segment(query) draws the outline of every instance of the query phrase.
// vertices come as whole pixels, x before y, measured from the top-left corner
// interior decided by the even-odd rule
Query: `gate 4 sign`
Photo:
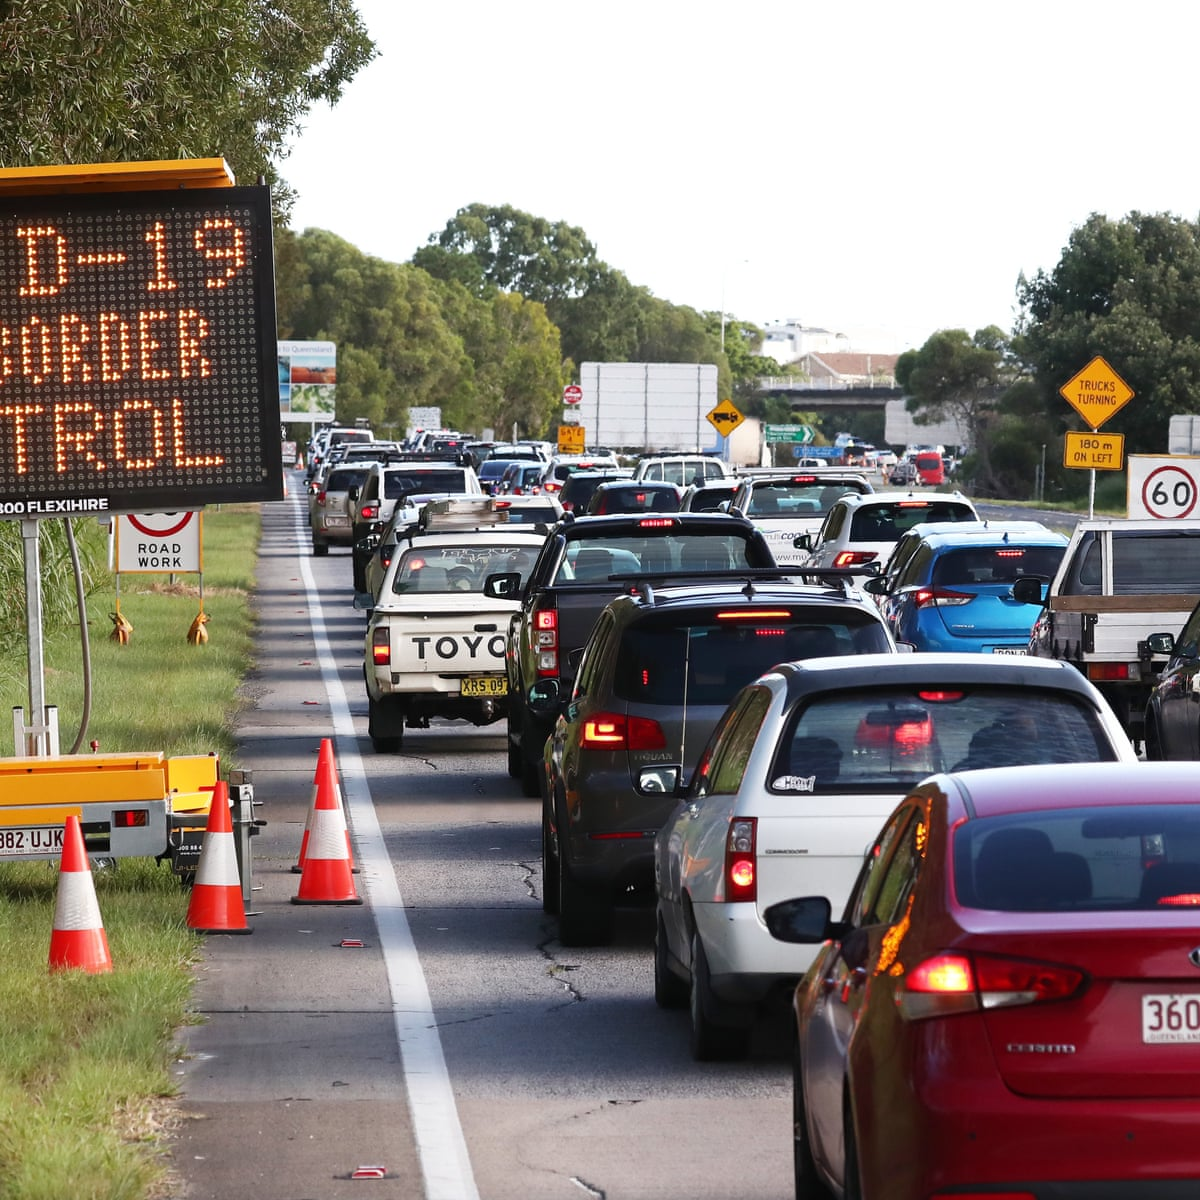
[[[122,514],[114,517],[117,573],[184,573],[201,571],[202,514],[198,511],[143,514]]]
[[[1133,391],[1101,356],[1096,356],[1091,362],[1059,389],[1060,393],[1094,431],[1134,396]]]
[[[1127,513],[1130,518],[1150,518],[1168,520],[1192,518],[1200,514],[1197,503],[1200,496],[1200,458],[1191,457],[1151,456],[1130,455],[1128,459],[1128,490]]]

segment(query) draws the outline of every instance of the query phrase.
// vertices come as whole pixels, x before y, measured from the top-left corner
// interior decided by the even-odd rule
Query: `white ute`
[[[512,599],[484,597],[481,584],[490,574],[516,572],[523,583],[544,543],[547,527],[507,524],[485,498],[462,497],[432,502],[423,509],[419,524],[401,536],[370,615],[365,641],[364,675],[368,697],[369,735],[377,753],[399,750],[405,728],[427,728],[431,717],[462,719],[481,726],[503,718],[507,713],[506,638],[510,617],[519,607],[520,586],[512,587]]]

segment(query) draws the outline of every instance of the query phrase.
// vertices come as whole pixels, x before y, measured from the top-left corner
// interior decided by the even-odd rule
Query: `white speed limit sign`
[[[1200,457],[1180,456],[1143,456],[1130,455],[1127,460],[1128,480],[1127,514],[1129,518],[1144,518],[1176,520],[1200,516]]]

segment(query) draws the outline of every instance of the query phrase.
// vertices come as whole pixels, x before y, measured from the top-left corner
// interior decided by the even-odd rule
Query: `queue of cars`
[[[753,492],[803,500],[796,472],[772,480],[689,482],[688,498],[724,489],[713,511],[658,511],[648,500],[663,487],[685,506],[680,483],[618,476],[578,464],[561,475],[540,470],[558,497],[575,478],[594,489],[585,506],[521,533],[479,509],[453,533],[442,514],[467,515],[462,500],[426,505],[426,519],[397,518],[364,646],[370,737],[378,751],[397,748],[402,732],[437,715],[508,723],[508,772],[541,801],[542,903],[564,946],[605,942],[615,908],[636,901],[654,905],[653,996],[662,1008],[685,1010],[696,1059],[739,1058],[763,1012],[789,998],[794,1022],[793,1145],[797,1196],[880,1200],[980,1195],[1020,1198],[1187,1195],[1200,1169],[1187,1135],[1200,1098],[1192,1058],[1200,1038],[1200,817],[1193,812],[1200,767],[1139,763],[1127,733],[1100,692],[1071,664],[1023,654],[1039,606],[1013,596],[1019,582],[1053,577],[1067,540],[1036,522],[987,522],[961,494],[857,486],[816,499],[815,527],[791,535],[798,563],[780,564],[752,503]],[[1200,714],[1200,606],[1182,631],[1164,632],[1158,651],[1177,661],[1174,696]],[[617,494],[636,511],[597,516]],[[399,667],[395,648],[408,639],[412,663]]]

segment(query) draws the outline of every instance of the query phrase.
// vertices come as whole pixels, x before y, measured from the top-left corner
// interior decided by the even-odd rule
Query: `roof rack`
[[[777,566],[766,568],[747,568],[700,572],[678,569],[609,575],[606,581],[621,584],[629,583],[638,585],[633,589],[649,603],[653,603],[652,582],[660,586],[674,582],[686,582],[699,586],[711,581],[729,581],[746,580],[748,595],[752,594],[754,581],[778,580],[782,577],[799,576],[802,580],[828,584],[831,588],[837,586],[843,595],[856,586],[856,578],[866,573],[863,569]]]

